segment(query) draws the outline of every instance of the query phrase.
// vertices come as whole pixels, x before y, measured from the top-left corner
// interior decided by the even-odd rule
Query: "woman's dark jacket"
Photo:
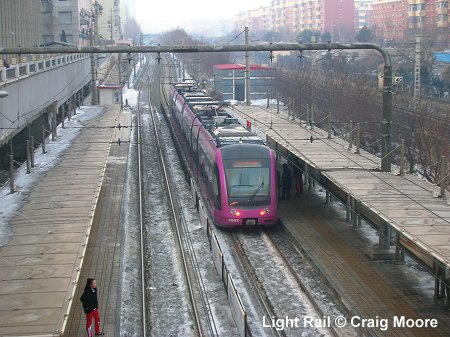
[[[93,310],[98,308],[97,291],[97,289],[93,289],[89,286],[85,287],[83,295],[80,297],[80,301],[81,301],[83,305],[83,309],[86,314],[92,312]]]

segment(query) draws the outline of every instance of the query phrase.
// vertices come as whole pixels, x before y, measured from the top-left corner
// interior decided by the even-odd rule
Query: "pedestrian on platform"
[[[282,199],[284,200],[288,200],[290,195],[290,191],[292,183],[292,180],[291,173],[286,162],[281,166],[283,167],[282,176]]]
[[[94,278],[88,278],[83,294],[80,299],[82,303],[84,312],[86,315],[86,328],[88,337],[93,337],[92,320],[94,320],[95,332],[95,336],[104,335],[100,328],[100,315],[98,305],[97,291],[98,292],[96,281]]]
[[[295,181],[295,185],[296,195],[301,194],[303,194],[303,191],[302,170],[300,166],[300,163],[297,156],[294,160],[293,163],[293,174]]]

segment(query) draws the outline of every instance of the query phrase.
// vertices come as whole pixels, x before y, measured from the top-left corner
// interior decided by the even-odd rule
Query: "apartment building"
[[[399,40],[404,38],[407,27],[407,16],[408,0],[374,0],[370,19],[370,27],[376,34],[377,38],[387,40]]]
[[[448,41],[449,37],[449,20],[448,16],[449,12],[448,8],[449,4],[449,0],[408,0],[407,23],[409,37],[412,38],[416,35],[425,35],[434,37],[440,40],[444,40]]]
[[[284,40],[294,38],[300,32],[304,30],[310,30],[330,33],[336,41],[352,39],[355,35],[355,4],[354,0],[273,0],[269,7],[239,13],[235,18],[236,27],[248,26],[253,31],[257,31],[254,27],[258,26],[258,29],[279,32]]]
[[[39,45],[42,41],[42,27],[41,2],[33,0],[0,0],[0,47],[29,47]]]
[[[369,23],[369,17],[371,12],[373,0],[354,0],[355,8],[355,30],[358,31],[362,29],[364,27],[368,27]]]
[[[449,0],[374,0],[372,7],[370,22],[371,28],[375,31],[378,38],[386,40],[401,40],[408,39],[412,40],[417,35],[429,36],[436,39],[448,42],[450,36],[448,10],[449,4]]]
[[[234,30],[241,31],[245,27],[249,27],[249,30],[253,32],[260,32],[264,31],[269,30],[269,26],[271,9],[270,7],[259,7],[259,8],[246,11],[240,12],[234,17]]]

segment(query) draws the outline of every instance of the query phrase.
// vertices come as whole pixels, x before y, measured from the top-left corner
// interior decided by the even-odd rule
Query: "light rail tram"
[[[221,109],[226,103],[214,100],[201,91],[194,87],[192,82],[174,83],[170,90],[170,102],[181,130],[189,146],[190,154],[195,165],[195,178],[208,205],[216,225],[223,227],[258,226],[271,226],[276,224],[278,220],[277,201],[277,178],[275,162],[275,153],[263,143],[262,139],[242,126],[235,117]]]

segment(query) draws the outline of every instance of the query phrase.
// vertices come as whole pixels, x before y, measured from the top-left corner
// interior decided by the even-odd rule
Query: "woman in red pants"
[[[92,320],[94,320],[95,326],[95,336],[104,335],[100,328],[100,315],[98,307],[97,290],[96,280],[92,278],[88,278],[83,294],[80,299],[83,305],[83,309],[86,316],[86,328],[88,337],[93,337],[92,324]]]

